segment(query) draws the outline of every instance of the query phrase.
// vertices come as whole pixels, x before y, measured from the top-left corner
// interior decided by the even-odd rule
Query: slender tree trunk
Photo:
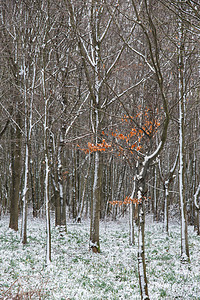
[[[164,183],[164,230],[168,235],[169,219],[169,180],[166,180]]]
[[[46,95],[45,80],[45,71],[43,68],[42,73],[42,77],[43,91],[45,111],[44,112],[44,149],[45,165],[45,169],[44,194],[45,200],[46,220],[46,241],[47,239],[46,246],[46,258],[47,266],[51,261],[51,235],[50,216],[50,211],[49,192],[49,167],[48,148],[48,104],[49,100]]]
[[[145,251],[145,197],[145,186],[147,170],[149,167],[149,162],[147,158],[147,161],[142,163],[142,165],[141,169],[137,168],[137,174],[134,179],[137,179],[136,184],[137,193],[138,207],[138,266],[139,282],[140,286],[141,300],[147,300],[149,299],[148,290],[148,285],[146,272]]]
[[[46,165],[45,174],[45,199],[46,217],[46,233],[47,233],[46,258],[47,263],[48,265],[51,261],[51,235],[50,218],[50,211],[49,194],[49,168],[48,155],[49,154],[45,153],[45,167]]]
[[[10,197],[10,217],[9,228],[14,229],[16,232],[18,229],[18,211],[20,186],[21,170],[21,133],[20,129],[21,123],[21,116],[19,110],[17,113],[16,121],[17,125],[15,131],[13,127],[11,127],[11,161],[12,177],[12,181]]]
[[[129,212],[130,210],[129,217],[129,243],[130,245],[134,245],[135,243],[134,229],[135,215],[135,206],[136,204],[132,203],[134,202],[132,200],[130,204],[129,207]],[[133,200],[135,195],[135,186],[136,176],[134,176],[133,189],[131,196],[131,199]]]
[[[63,139],[63,129],[62,127],[60,134],[60,138],[58,152],[58,171],[57,169],[58,175],[58,181],[60,205],[60,225],[65,227],[65,231],[67,230],[66,223],[66,203],[64,199],[63,181],[62,175],[63,177],[62,170],[62,155]]]
[[[154,221],[158,221],[157,214],[157,169],[155,165],[154,176],[154,191],[153,189],[154,195],[154,202],[153,209],[154,207],[153,213],[153,217]]]
[[[169,219],[169,188],[171,181],[172,183],[174,173],[177,165],[178,164],[179,154],[179,149],[173,166],[165,177],[163,174],[161,168],[160,160],[159,159],[158,168],[160,177],[163,184],[164,192],[164,226],[164,230],[168,235]],[[169,163],[168,166],[167,168],[169,168]]]
[[[43,204],[39,199],[43,199],[42,195],[42,191],[43,183],[41,186],[40,181],[42,174],[40,177],[39,170],[39,165],[38,158],[36,155],[35,162],[35,172],[33,172],[34,175],[32,176],[35,176],[35,205],[33,207],[33,213],[34,217],[38,217],[40,209]],[[41,169],[41,175],[42,173],[42,167]]]
[[[131,245],[135,245],[135,241],[134,228],[134,215],[135,205],[131,200],[131,203],[129,205],[129,244]]]
[[[54,143],[54,139],[52,134],[50,134],[50,140],[49,155],[51,163],[51,176],[53,193],[54,197],[55,213],[55,226],[60,226],[61,224],[61,216],[60,199],[58,183],[58,158],[56,158],[56,148]]]
[[[30,180],[31,190],[31,194],[33,209],[33,216],[34,218],[37,217],[37,208],[38,210],[36,199],[36,187],[34,171],[34,166],[32,158],[30,160]],[[30,148],[31,155],[29,156],[32,156],[32,152]]]
[[[25,143],[25,156],[24,177],[24,184],[22,200],[23,206],[22,216],[22,220],[21,235],[22,243],[25,244],[27,243],[27,213],[28,207],[27,200],[28,185],[29,167],[29,159],[30,155],[29,151],[29,147],[31,139],[32,131],[32,114],[34,94],[35,83],[36,71],[36,62],[33,63],[33,73],[32,84],[31,88],[32,92],[31,99],[30,103],[27,102],[27,85],[28,79],[26,73],[26,67],[27,69],[25,55],[24,53],[23,58],[23,68],[24,84],[24,88],[22,92],[24,96],[24,121]]]
[[[22,218],[22,222],[21,235],[22,243],[25,244],[27,243],[27,200],[28,182],[28,175],[29,167],[28,169],[29,161],[29,150],[28,143],[26,143],[25,150],[25,168],[24,185],[22,201],[23,205]]]
[[[81,222],[82,215],[83,213],[85,198],[86,190],[86,186],[88,178],[91,165],[90,153],[89,155],[89,159],[87,172],[84,179],[83,185],[83,189],[81,197],[81,203],[77,218],[77,222]]]
[[[194,225],[194,229],[197,233],[197,235],[200,235],[200,218],[199,209],[195,208],[195,218]]]
[[[200,206],[198,203],[198,199],[200,192],[200,182],[198,186],[198,187],[194,195],[194,199],[195,213],[195,223],[194,228],[197,232],[197,235],[200,235],[200,218],[199,214]]]
[[[100,252],[99,232],[100,212],[100,199],[101,191],[100,172],[100,154],[97,150],[95,153],[94,165],[95,163],[94,170],[94,174],[93,193],[93,198],[91,202],[91,214],[90,233],[90,248],[94,253]]]
[[[72,169],[71,189],[71,205],[72,217],[75,221],[77,217],[77,169],[76,158],[76,154],[75,147],[72,151],[73,171]]]
[[[179,188],[180,200],[181,222],[181,256],[182,260],[189,260],[189,247],[188,242],[187,223],[186,204],[185,181],[185,135],[184,131],[185,125],[185,95],[184,86],[185,88],[184,79],[184,57],[183,59],[184,51],[184,46],[183,25],[180,20],[179,29],[179,44],[180,42],[179,49],[179,148],[180,152],[179,161]]]
[[[141,203],[138,204],[138,264],[139,280],[141,296],[141,300],[147,300],[149,299],[146,272],[145,253],[144,235],[145,225],[144,203],[144,200],[142,196]]]
[[[28,183],[29,163],[29,148],[28,143],[29,135],[27,123],[28,112],[27,111],[27,96],[26,69],[25,54],[23,54],[23,64],[24,84],[24,92],[23,90],[24,98],[24,122],[25,142],[25,156],[24,175],[24,185],[22,199],[23,208],[22,209],[22,216],[21,235],[21,239],[23,244],[26,244],[27,242],[27,199]]]
[[[57,187],[57,185],[56,187],[54,182],[53,187],[54,196],[55,206],[55,226],[60,226],[61,222],[61,216],[60,201],[59,191]]]

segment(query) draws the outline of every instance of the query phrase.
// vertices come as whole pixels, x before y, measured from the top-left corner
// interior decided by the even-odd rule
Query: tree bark
[[[91,214],[90,233],[90,241],[89,246],[91,250],[95,253],[100,252],[99,232],[100,211],[100,203],[101,199],[100,197],[101,193],[101,189],[100,170],[100,154],[97,150],[95,153],[95,157],[94,162],[95,163],[94,170],[94,174],[93,193],[93,197],[91,203]]]
[[[21,124],[21,116],[19,111],[17,112],[16,121],[17,125],[14,130],[13,126],[14,126],[12,123],[11,132],[11,163],[12,177],[12,181],[10,197],[10,217],[9,228],[14,229],[12,230],[18,231],[18,208],[20,196],[20,190],[21,168],[21,132],[20,128]]]
[[[140,200],[142,201],[138,204],[138,264],[139,280],[141,296],[141,300],[146,300],[150,299],[148,293],[147,279],[146,272],[145,253],[144,233],[145,227],[145,222],[144,205],[144,201],[143,196]]]
[[[186,204],[185,181],[185,131],[184,133],[185,125],[185,94],[184,71],[184,31],[182,21],[180,21],[179,24],[179,67],[178,71],[179,93],[179,152],[180,150],[179,159],[179,191],[180,201],[181,223],[181,258],[183,261],[188,260],[189,262],[189,247],[188,242],[187,223]]]

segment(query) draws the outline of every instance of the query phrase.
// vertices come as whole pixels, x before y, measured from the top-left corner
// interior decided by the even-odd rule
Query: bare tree
[[[7,79],[9,78],[10,82],[10,90],[11,92],[10,97],[12,97],[13,103],[6,105],[1,104],[5,114],[7,114],[11,121],[11,164],[12,180],[10,196],[10,220],[9,227],[17,231],[18,229],[18,208],[20,196],[21,167],[22,145],[22,114],[21,116],[22,108],[22,102],[20,90],[21,90],[20,73],[20,69],[21,55],[20,51],[21,49],[19,31],[17,26],[15,22],[12,22],[12,19],[17,20],[16,21],[20,19],[19,9],[18,4],[15,4],[15,10],[11,9],[10,3],[3,3],[1,7],[1,41],[4,46],[4,50],[3,53],[7,63],[9,75]]]

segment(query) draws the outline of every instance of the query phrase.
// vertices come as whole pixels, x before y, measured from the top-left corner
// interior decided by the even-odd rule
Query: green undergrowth
[[[28,224],[28,241],[26,245],[21,244],[19,234],[8,229],[8,218],[4,217],[0,224],[0,299],[47,299],[51,300],[58,299],[82,300],[87,299],[91,300],[140,299],[139,283],[137,263],[137,231],[135,227],[136,237],[136,245],[129,246],[128,219],[123,219],[116,222],[102,222],[100,228],[100,239],[101,251],[98,255],[89,251],[89,220],[79,224],[68,224],[67,233],[63,232],[52,226],[52,262],[48,267],[45,260],[46,250],[45,220],[38,220],[30,219]],[[184,264],[180,263],[180,227],[170,225],[169,235],[164,234],[162,230],[162,224],[147,223],[145,237],[146,260],[150,299],[165,299],[169,300],[178,299],[200,299],[200,237],[195,234],[192,228],[189,228],[190,258],[192,263]]]

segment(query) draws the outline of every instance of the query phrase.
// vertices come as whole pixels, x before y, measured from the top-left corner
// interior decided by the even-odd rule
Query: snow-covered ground
[[[0,221],[0,299],[60,299],[94,300],[103,299],[136,299],[140,300],[137,264],[137,238],[135,246],[129,246],[128,219],[124,219],[114,222],[102,222],[100,227],[101,245],[101,254],[94,254],[88,251],[89,229],[89,220],[79,224],[68,224],[68,233],[61,234],[52,224],[52,262],[50,266],[45,266],[46,243],[45,226],[45,220],[28,218],[28,244],[23,246],[20,242],[20,235],[8,228],[9,218],[4,216]],[[162,232],[162,224],[153,224],[149,219],[146,226],[146,249],[147,271],[150,299],[179,299],[183,300],[200,299],[200,237],[195,234],[192,227],[189,228],[189,240],[191,264],[180,264],[180,225],[170,225],[169,237]]]

